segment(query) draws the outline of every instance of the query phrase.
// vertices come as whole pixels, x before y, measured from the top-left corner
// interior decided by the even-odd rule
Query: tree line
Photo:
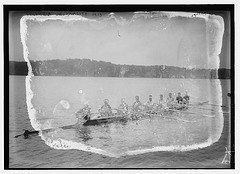
[[[160,65],[149,66],[137,65],[124,65],[114,64],[110,62],[99,61],[87,59],[72,59],[62,60],[57,59],[53,60],[35,61],[30,61],[32,68],[34,76],[69,76],[92,77],[133,77],[156,78],[183,78],[214,79],[231,79],[231,74],[230,69],[197,69],[199,68],[189,69],[181,67]],[[26,62],[9,61],[9,75],[27,75],[28,70]]]

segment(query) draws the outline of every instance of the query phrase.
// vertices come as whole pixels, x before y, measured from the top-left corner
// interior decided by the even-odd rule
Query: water
[[[225,147],[229,147],[229,114],[222,114],[201,109],[191,108],[192,112],[208,115],[215,115],[215,118],[210,117],[198,116],[188,113],[180,116],[185,119],[193,122],[176,121],[158,118],[153,118],[130,122],[126,124],[111,124],[103,126],[81,127],[75,129],[63,130],[59,129],[41,136],[32,136],[28,139],[18,138],[12,138],[17,134],[22,133],[24,129],[32,129],[28,115],[26,103],[25,82],[25,77],[17,76],[10,76],[10,136],[9,140],[10,152],[10,167],[17,168],[65,167],[66,168],[71,167],[75,168],[82,167],[144,167],[173,168],[192,167],[196,168],[207,167],[229,167],[229,165],[221,163],[225,154]],[[95,112],[104,98],[108,98],[113,108],[118,106],[123,96],[129,105],[134,102],[134,95],[139,95],[142,101],[146,101],[148,95],[152,94],[157,101],[160,92],[166,96],[168,92],[175,92],[188,90],[192,102],[203,101],[209,100],[209,103],[220,104],[228,104],[227,98],[221,96],[221,84],[225,84],[229,85],[229,81],[207,80],[161,79],[146,79],[94,78],[63,77],[34,77],[32,84],[32,89],[35,94],[32,102],[36,109],[36,117],[41,128],[58,127],[62,125],[74,123],[77,119],[72,114],[86,103],[91,105],[93,112]],[[54,149],[54,142],[61,140],[60,149],[64,143],[67,150]],[[60,107],[59,104],[62,100],[68,101],[70,107],[66,109]],[[201,108],[215,110],[219,111],[220,107],[205,105]],[[90,149],[91,152],[86,152],[88,146],[99,150]],[[201,145],[206,148],[192,150],[199,147],[195,145]],[[194,147],[190,151],[186,151],[191,144]],[[208,138],[211,137],[211,141],[216,143],[211,145]],[[224,115],[224,128],[222,121]],[[109,156],[115,155],[119,158]],[[227,91],[230,88],[222,89]],[[179,115],[172,115],[175,116],[179,118]]]

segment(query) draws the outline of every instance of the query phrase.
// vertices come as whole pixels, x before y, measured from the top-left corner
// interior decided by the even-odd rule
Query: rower
[[[90,120],[91,110],[90,112],[91,109],[89,105],[87,104],[85,104],[85,106],[83,108],[76,112],[76,116],[78,120],[78,123],[80,123],[82,118],[85,120]]]
[[[109,100],[108,99],[104,99],[104,104],[103,105],[99,110],[101,116],[103,117],[107,117],[112,116],[112,109],[110,105],[109,104]]]
[[[178,96],[176,97],[176,101],[178,104],[182,104],[183,99],[180,92],[178,92]]]
[[[149,99],[148,100],[145,104],[146,108],[149,110],[153,109],[154,103],[152,97],[152,95],[149,95]]]
[[[169,97],[167,99],[167,107],[172,108],[173,106],[174,98],[172,97],[172,93],[169,93]]]
[[[128,106],[124,100],[124,98],[122,98],[121,101],[121,103],[118,109],[119,112],[123,114],[127,114],[128,112]]]
[[[189,96],[187,91],[185,91],[185,95],[183,97],[183,103],[188,105],[189,104],[190,96]]]
[[[135,96],[135,102],[133,104],[133,110],[138,112],[139,111],[143,110],[142,109],[142,104],[139,99],[139,96]]]
[[[160,94],[159,105],[160,110],[161,109],[164,108],[166,103],[163,98],[163,94]]]

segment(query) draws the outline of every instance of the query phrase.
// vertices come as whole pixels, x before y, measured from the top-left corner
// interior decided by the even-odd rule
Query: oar
[[[40,130],[28,131],[30,130],[25,130],[23,134],[16,135],[15,138],[17,138],[21,136],[25,136],[23,137],[28,138],[30,134],[31,136],[31,134],[35,135],[40,133],[40,131],[43,132],[48,132],[53,131],[59,129],[71,129],[79,125],[76,123],[75,124],[64,126],[56,128],[52,128]]]
[[[209,111],[220,113],[226,114],[231,112],[225,112],[213,110],[211,109],[203,108],[196,106],[191,106],[193,107],[189,106],[191,108],[204,110]]]
[[[222,107],[230,108],[232,107],[221,105],[220,105],[209,103],[209,101],[204,101],[206,102],[196,102],[197,105],[209,105],[213,106]],[[193,106],[195,105],[191,104],[189,105],[193,105]]]
[[[199,115],[207,117],[216,117],[214,116],[205,114],[201,114],[193,112],[187,111],[181,111],[174,109],[169,109],[171,110],[181,112],[192,114]]]
[[[203,105],[208,103],[210,101],[204,101],[202,102],[194,102],[194,106],[195,105]],[[192,105],[193,105],[193,104],[189,104]]]
[[[202,114],[191,112],[186,111],[185,113],[193,114],[202,116],[207,117],[214,118],[216,116],[206,114]]]
[[[40,132],[38,131],[34,130],[36,131],[31,131],[25,130],[23,134],[16,135],[14,138],[19,138],[17,137],[24,136],[26,138],[28,138],[30,134],[37,134]]]
[[[17,135],[13,138],[17,138],[23,135],[24,134],[20,134],[18,135]]]
[[[170,117],[164,117],[164,119],[174,120],[179,121],[187,122],[191,122],[192,123],[197,121],[192,121],[183,119],[176,117],[178,118]],[[153,116],[157,116],[159,113],[156,112],[160,112],[163,113],[165,111],[163,110],[154,110],[154,112],[158,113],[157,114],[153,113],[152,114],[150,113],[146,113],[152,115]],[[174,109],[172,109],[168,108],[167,110],[180,112],[184,112],[185,111]]]
[[[230,108],[232,107],[222,105],[218,105],[209,103],[210,104],[206,104],[208,105],[220,107]]]
[[[178,117],[177,118],[171,117],[164,117],[164,119],[174,120],[179,121],[187,122],[192,123],[197,121],[186,120]],[[179,110],[175,110],[175,111],[179,111],[180,112]],[[154,117],[156,114],[153,114]],[[173,110],[172,108],[171,110]]]

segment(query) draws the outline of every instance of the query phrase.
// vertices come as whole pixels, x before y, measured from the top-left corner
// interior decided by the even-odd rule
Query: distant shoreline
[[[158,78],[189,79],[231,79],[231,73],[230,69],[223,68],[215,69],[197,69],[199,68],[189,69],[180,67],[160,65],[145,66],[141,65],[122,65],[114,64],[110,62],[99,61],[87,59],[70,59],[66,60],[56,60],[34,61],[30,62],[32,66],[34,76],[52,76],[87,77],[109,77],[132,78]],[[28,74],[28,70],[27,63],[25,62],[9,61],[9,75],[14,75],[25,76]]]
[[[37,75],[33,75],[36,77],[73,77],[88,78],[112,78],[127,79],[133,79],[137,78],[138,80],[138,78],[145,79],[177,79],[175,80],[180,79],[187,79],[191,80],[189,79],[195,80],[193,79],[200,80],[198,79],[207,80],[218,80],[216,79],[223,80],[232,80],[230,79],[226,79],[228,78],[222,79],[217,78],[215,79],[199,78],[193,78],[195,79],[191,78],[159,78],[143,77],[101,77],[85,76],[71,76],[55,75],[43,75],[41,76]],[[28,75],[16,75],[10,74],[12,75],[8,75],[10,76],[25,77]]]

